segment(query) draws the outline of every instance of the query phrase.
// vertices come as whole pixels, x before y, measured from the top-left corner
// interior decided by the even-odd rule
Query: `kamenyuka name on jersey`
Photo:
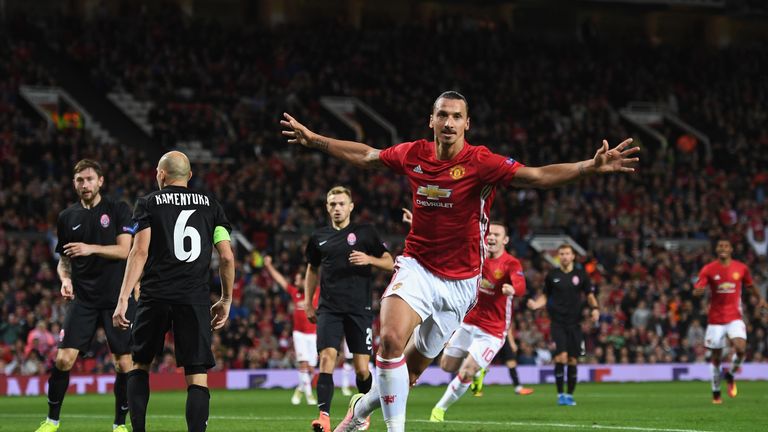
[[[205,195],[194,193],[167,193],[163,194],[158,194],[154,197],[157,205],[168,204],[181,206],[192,205],[201,205],[210,206],[209,198]]]

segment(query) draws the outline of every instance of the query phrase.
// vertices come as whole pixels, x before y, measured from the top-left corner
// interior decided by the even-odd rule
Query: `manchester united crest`
[[[735,271],[732,275],[732,278],[736,281],[738,281],[741,277],[740,273],[736,272]]]
[[[496,279],[500,279],[503,277],[504,273],[502,269],[498,268],[494,270],[493,274]]]
[[[466,169],[461,165],[457,165],[449,169],[449,174],[452,179],[457,180],[461,178],[465,175],[466,171]]]

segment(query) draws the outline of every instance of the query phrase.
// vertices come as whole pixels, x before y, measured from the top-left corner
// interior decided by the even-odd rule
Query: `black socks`
[[[187,390],[186,415],[187,426],[189,432],[202,432],[206,431],[209,414],[210,397],[209,388],[193,384],[189,386]]]
[[[48,419],[59,421],[62,403],[69,385],[70,371],[61,371],[55,366],[54,366],[48,381],[49,386],[48,393],[48,404],[49,406]]]

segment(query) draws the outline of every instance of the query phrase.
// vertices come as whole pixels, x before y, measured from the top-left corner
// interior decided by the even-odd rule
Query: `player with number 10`
[[[149,368],[155,356],[163,348],[164,336],[169,329],[173,329],[177,366],[183,366],[187,385],[186,419],[189,432],[201,432],[207,428],[210,395],[207,386],[207,370],[215,365],[211,344],[212,329],[223,327],[229,315],[234,279],[234,259],[230,244],[230,225],[220,204],[210,195],[189,190],[187,184],[192,175],[189,161],[183,153],[174,151],[165,154],[160,160],[157,167],[158,190],[138,199],[132,216],[137,224],[134,244],[129,254],[119,299],[113,317],[113,325],[126,330],[131,327],[131,350],[135,369],[128,375],[128,399],[133,432],[143,432],[149,395]],[[219,255],[219,269],[222,290],[221,299],[211,307],[209,297],[209,269],[214,245]],[[134,322],[128,321],[125,316],[130,288],[136,285],[141,276],[141,292]]]

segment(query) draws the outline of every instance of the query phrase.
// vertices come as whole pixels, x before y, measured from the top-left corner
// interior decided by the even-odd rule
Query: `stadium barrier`
[[[694,364],[680,363],[682,364],[626,365],[580,365],[578,372],[580,382],[636,382],[659,381],[693,381],[697,380],[708,381],[710,377],[710,365],[705,363]],[[269,388],[278,387],[287,388],[294,388],[298,383],[296,371],[291,370],[232,370],[227,373],[227,389]],[[521,382],[525,384],[537,384],[554,383],[554,366],[518,366],[518,372]],[[768,363],[745,363],[737,376],[738,380],[768,380]],[[443,371],[438,367],[430,366],[420,378],[417,384],[436,385],[445,385],[455,376]],[[511,384],[506,366],[492,366],[485,377],[485,384]],[[341,372],[337,369],[334,374],[334,382],[338,385],[341,381]]]
[[[47,394],[47,375],[20,376],[12,376],[0,375],[0,395],[7,396],[38,396]],[[115,374],[72,374],[70,378],[70,385],[67,393],[76,394],[101,394],[112,393],[115,379]],[[153,391],[172,390],[183,390],[187,388],[183,373],[150,374],[150,387]],[[226,389],[226,372],[212,372],[208,374],[208,386],[213,389]]]
[[[706,381],[710,379],[710,365],[702,363],[693,364],[679,363],[681,364],[627,365],[579,365],[579,382],[601,382]],[[298,383],[296,370],[254,369],[252,370],[233,370],[209,373],[209,387],[215,389],[294,388]],[[32,396],[45,395],[47,391],[47,376],[8,376],[0,375],[0,395],[9,396]],[[111,393],[115,375],[73,375],[70,379],[69,392],[78,394],[93,393]],[[522,384],[545,384],[554,382],[554,367],[550,366],[518,366],[518,373]],[[186,387],[183,375],[178,373],[152,374],[150,385],[153,391],[172,390],[184,390]],[[768,363],[745,363],[741,372],[736,376],[740,380],[768,380]],[[446,385],[454,376],[432,365],[424,373],[417,383],[428,385]],[[492,366],[485,377],[485,384],[510,384],[507,368],[503,366]],[[341,381],[341,371],[337,370],[334,375],[334,382],[338,385]]]

